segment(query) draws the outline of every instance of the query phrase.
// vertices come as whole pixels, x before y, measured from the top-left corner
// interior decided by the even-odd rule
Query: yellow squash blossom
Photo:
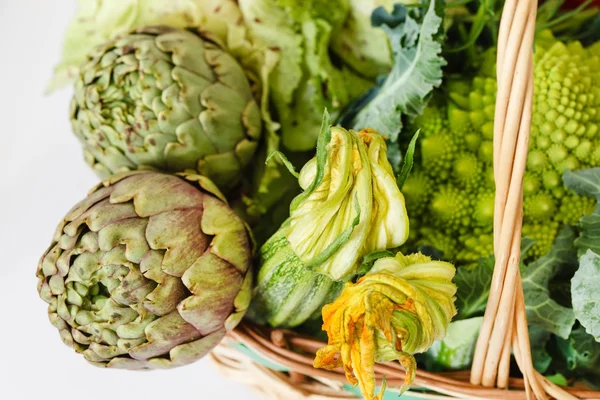
[[[252,319],[278,327],[295,327],[320,315],[322,306],[334,300],[342,289],[344,283],[354,278],[364,256],[373,252],[401,246],[408,239],[409,223],[404,200],[387,157],[387,148],[384,137],[372,129],[353,131],[330,125],[329,115],[325,113],[315,157],[302,168],[297,181],[303,190],[291,203],[289,217],[278,230],[260,249],[260,267],[253,300]]]
[[[419,253],[406,256],[400,253],[393,257],[384,257],[377,260],[368,274],[361,278],[355,283],[347,282],[341,294],[334,302],[323,307],[323,329],[327,332],[329,339],[328,345],[318,351],[314,363],[314,367],[330,369],[343,367],[350,384],[358,384],[365,399],[382,399],[385,387],[375,396],[375,383],[374,363],[398,360],[406,370],[406,380],[400,392],[404,392],[413,381],[416,373],[416,363],[413,354],[425,352],[435,341],[444,337],[449,323],[457,311],[454,304],[456,287],[452,282],[456,269],[451,263],[436,261]]]

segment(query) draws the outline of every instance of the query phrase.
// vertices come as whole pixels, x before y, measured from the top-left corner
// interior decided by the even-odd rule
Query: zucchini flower
[[[405,391],[414,380],[416,369],[415,353],[422,353],[429,349],[435,341],[444,337],[448,326],[456,311],[454,303],[456,287],[451,281],[455,273],[455,267],[447,262],[437,261],[419,253],[406,256],[398,252],[395,257],[389,256],[378,259],[369,272],[355,283],[346,283],[341,295],[332,303],[323,307],[322,314],[324,322],[323,327],[329,338],[328,345],[317,352],[314,364],[316,368],[334,369],[343,366],[349,383],[359,385],[362,395],[367,399],[382,399],[385,388],[385,381],[378,395],[374,396],[375,382],[374,363],[398,360],[406,370],[406,377],[401,392]]]
[[[390,164],[386,155],[386,146],[384,138],[374,130],[348,131],[340,127],[329,127],[329,115],[325,114],[315,157],[304,166],[299,175],[299,183],[304,191],[294,199],[290,207],[290,215],[280,228],[261,248],[261,262],[254,302],[261,315],[273,326],[296,326],[313,316],[319,316],[321,306],[334,299],[344,283],[354,277],[363,256],[374,251],[398,247],[406,241],[408,236],[408,220],[403,196],[398,187]]]

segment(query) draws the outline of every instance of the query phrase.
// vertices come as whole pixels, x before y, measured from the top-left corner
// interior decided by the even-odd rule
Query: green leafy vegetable
[[[575,239],[575,232],[569,226],[565,226],[559,233],[550,252],[532,263],[524,270],[522,279],[528,322],[533,325],[544,329],[566,339],[569,335],[575,322],[575,316],[573,310],[559,304],[550,297],[548,286],[551,279],[563,268],[568,268],[577,262],[576,253],[573,243]]]
[[[573,330],[567,339],[557,339],[558,349],[564,359],[567,371],[576,371],[579,376],[586,377],[591,384],[595,383],[594,387],[598,387],[598,382],[600,382],[600,343],[596,342],[593,337],[585,332],[582,327]]]
[[[325,2],[321,0],[297,2],[278,0],[240,0],[239,4],[253,40],[265,49],[270,49],[278,54],[278,61],[270,77],[269,84],[273,102],[281,128],[280,133],[283,147],[291,151],[310,151],[314,148],[319,130],[322,111],[326,108],[335,116],[340,109],[370,87],[374,83],[343,64],[339,65],[332,60],[329,50],[333,34],[343,26],[349,12],[349,0],[337,0]]]
[[[600,168],[591,168],[589,169],[574,171],[566,170],[563,175],[563,179],[566,187],[579,194],[595,198],[598,202],[593,213],[582,217],[579,222],[579,226],[581,230],[581,235],[575,241],[575,245],[578,249],[579,255],[585,254],[588,250],[593,250],[596,254],[600,254]]]
[[[485,310],[491,286],[495,262],[495,258],[492,254],[491,256],[480,258],[477,264],[473,266],[458,268],[455,280],[458,288],[457,293],[457,298],[458,318],[463,319],[482,314]],[[534,243],[533,239],[527,238],[523,238],[521,242],[521,259],[520,268],[522,272],[526,265],[522,261],[527,255]]]
[[[597,203],[593,213],[582,217],[579,223],[580,235],[574,242],[580,256],[579,268],[571,281],[571,292],[573,308],[576,317],[585,329],[587,333],[593,336],[595,340],[600,342],[600,209],[600,167],[576,171],[565,171],[563,178],[566,186],[577,193],[595,198]]]
[[[587,333],[593,336],[596,341],[600,342],[600,256],[589,249],[580,259],[580,265],[571,282],[571,287],[573,310],[577,319],[585,329]]]
[[[469,368],[472,362],[477,339],[483,320],[482,316],[473,318],[451,322],[443,339],[435,342],[427,352],[426,357],[427,362],[433,368],[439,368],[457,370]]]
[[[532,359],[536,370],[541,373],[545,373],[552,361],[552,358],[549,354],[546,348],[551,337],[551,335],[548,331],[533,325],[529,325],[529,333],[531,349]]]
[[[395,0],[349,0],[350,11],[344,25],[332,36],[331,49],[336,55],[354,69],[364,76],[372,78],[388,73],[392,63],[392,56],[388,38],[384,31],[371,24],[371,15],[374,9],[380,6],[391,12]],[[412,0],[404,0],[399,2],[406,3]]]
[[[78,0],[79,6],[66,31],[63,43],[62,59],[56,69],[48,90],[51,91],[61,87],[72,81],[78,73],[80,64],[85,61],[87,54],[96,46],[108,40],[137,28],[156,25],[164,25],[176,28],[200,28],[223,43],[239,62],[247,68],[254,69],[261,63],[257,50],[247,39],[244,25],[231,23],[231,21],[238,21],[242,16],[235,0],[185,0],[173,1],[151,0]]]
[[[432,0],[426,10],[415,8],[408,9],[400,4],[396,4],[392,13],[388,14],[383,7],[374,11],[372,18],[373,24],[380,27],[388,34],[392,48],[394,64],[390,73],[382,84],[368,95],[369,100],[353,119],[351,124],[356,129],[371,127],[388,136],[391,141],[395,142],[402,127],[401,115],[416,116],[423,110],[433,89],[442,83],[442,67],[446,64],[441,55],[443,36],[440,29],[442,23],[443,1]]]
[[[457,318],[462,319],[483,313],[485,310],[489,294],[494,268],[494,257],[492,256],[486,258],[482,258],[477,265],[471,268],[463,267],[458,269],[454,282],[456,283],[457,287],[456,303],[458,311]]]

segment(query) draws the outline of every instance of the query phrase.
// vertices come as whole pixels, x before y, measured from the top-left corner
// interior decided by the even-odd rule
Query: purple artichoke
[[[39,279],[38,290],[42,299],[47,302],[50,321],[59,330],[62,340],[92,363],[99,366],[132,369],[168,368],[190,363],[203,357],[239,323],[246,311],[251,297],[251,267],[253,247],[250,233],[243,221],[234,213],[213,183],[205,177],[197,175],[176,176],[153,172],[137,171],[113,176],[93,189],[86,198],[70,210],[57,228],[52,243],[39,262],[37,273]]]

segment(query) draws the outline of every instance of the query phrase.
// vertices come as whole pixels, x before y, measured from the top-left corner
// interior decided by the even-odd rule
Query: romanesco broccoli
[[[492,230],[494,205],[493,156],[493,123],[496,87],[495,72],[495,53],[491,51],[484,55],[480,73],[469,81],[448,80],[445,95],[433,98],[425,112],[415,120],[413,129],[421,128],[421,139],[415,165],[403,188],[411,223],[411,245],[415,247],[430,245],[444,252],[444,257],[460,264],[470,264],[493,252]],[[583,215],[593,210],[596,200],[578,196],[566,190],[561,179],[565,169],[582,169],[600,165],[600,42],[585,49],[579,42],[563,43],[553,38],[550,33],[542,32],[537,43],[534,62],[534,101],[530,149],[524,181],[524,220],[523,235],[535,240],[534,246],[528,253],[528,257],[537,258],[549,250],[558,231],[563,224],[573,224]]]

